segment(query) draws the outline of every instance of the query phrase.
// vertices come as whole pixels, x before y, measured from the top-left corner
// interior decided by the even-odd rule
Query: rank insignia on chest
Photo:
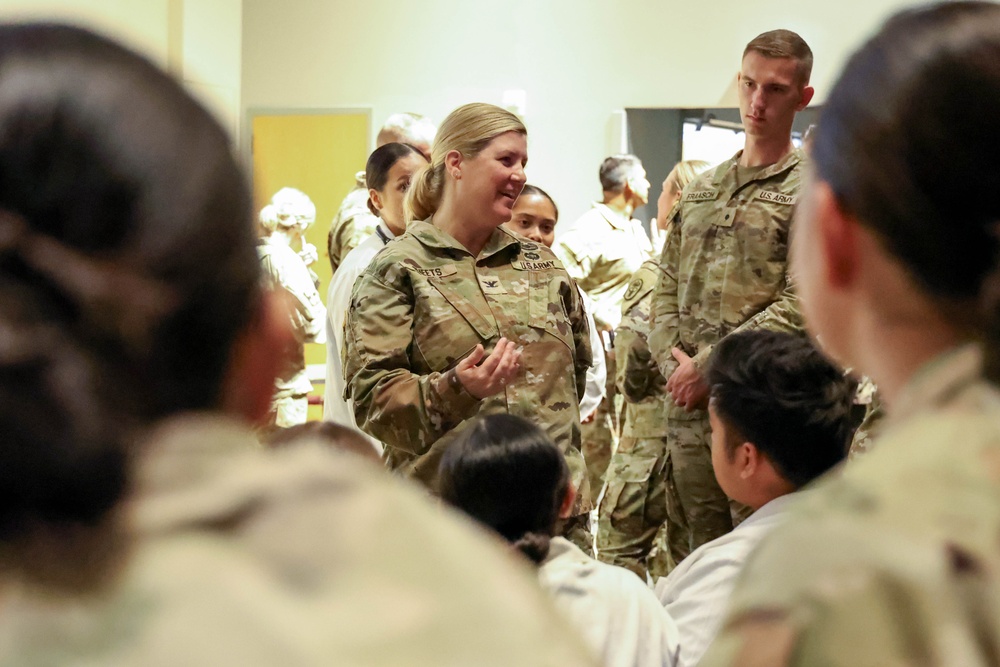
[[[756,194],[756,199],[772,203],[784,205],[793,205],[795,202],[795,197],[771,191],[761,191]]]
[[[689,192],[684,196],[684,200],[693,202],[708,201],[715,200],[718,196],[718,190],[705,190],[703,191],[695,191]]]
[[[484,294],[489,295],[507,294],[507,290],[503,286],[498,277],[481,275],[479,278],[479,283]]]

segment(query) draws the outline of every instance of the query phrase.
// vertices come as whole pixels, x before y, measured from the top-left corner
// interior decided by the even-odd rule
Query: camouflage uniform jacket
[[[670,377],[677,365],[670,351],[677,346],[693,357],[696,366],[703,367],[715,343],[736,330],[756,327],[799,332],[803,324],[787,273],[788,241],[794,206],[800,190],[804,155],[795,149],[777,163],[762,169],[740,184],[736,167],[742,151],[715,169],[700,175],[685,188],[671,226],[660,262],[662,274],[653,297],[649,347],[665,379]],[[684,412],[668,399],[670,417],[685,419],[704,418],[704,411]]]
[[[128,553],[115,581],[95,596],[51,595],[13,579],[5,566],[4,609],[10,615],[0,627],[0,667],[222,665],[315,667],[332,665],[421,666],[593,665],[581,643],[538,588],[534,574],[472,528],[468,522],[429,503],[420,492],[360,458],[313,442],[275,451],[262,451],[250,432],[239,424],[215,416],[189,415],[165,421],[143,448],[128,505]],[[56,551],[73,573],[88,554]],[[111,540],[99,542],[103,550],[112,547]]]
[[[290,317],[296,341],[294,349],[288,351],[275,383],[276,390],[275,399],[306,395],[313,388],[306,371],[304,343],[325,343],[325,330],[326,310],[306,265],[294,251],[282,242],[265,238],[259,242],[257,248],[263,271],[265,283],[272,289],[279,288],[285,290],[291,297]]]
[[[650,328],[650,309],[654,289],[660,274],[658,263],[654,260],[646,260],[633,276],[625,293],[621,321],[615,332],[614,348],[618,360],[616,383],[625,400],[625,417],[622,437],[649,438],[667,436],[665,380],[651,357],[647,339]]]
[[[576,484],[584,485],[584,464],[580,453],[579,404],[591,358],[588,327],[578,291],[551,251],[499,227],[476,259],[461,244],[426,220],[411,223],[406,233],[388,243],[355,284],[345,332],[345,377],[360,428],[385,444],[388,465],[435,487],[440,456],[467,421],[478,415],[503,412],[524,416],[541,427],[565,454]],[[498,394],[479,400],[466,391],[452,368],[480,343],[490,353],[502,336],[522,346],[520,375]]]
[[[639,221],[632,219],[626,220],[604,204],[594,203],[593,208],[572,224],[568,230],[556,239],[553,248],[570,275],[594,302],[594,315],[598,323],[616,328],[620,319],[623,295],[632,276],[642,263],[652,255],[652,246]]]
[[[367,205],[369,197],[365,179],[365,172],[357,172],[355,188],[346,195],[333,220],[328,235],[328,251],[332,269],[334,273],[350,251],[375,232],[379,219],[371,213]]]
[[[971,345],[942,355],[920,370],[892,405],[889,418],[875,448],[858,460],[849,462],[840,475],[827,476],[750,557],[737,585],[723,629],[701,665],[873,665],[974,666],[998,664],[1000,653],[1000,585],[996,578],[1000,560],[1000,391],[982,379],[980,351]]]

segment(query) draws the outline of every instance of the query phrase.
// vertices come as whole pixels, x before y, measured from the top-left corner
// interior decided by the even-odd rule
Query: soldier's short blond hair
[[[780,29],[761,33],[747,44],[743,53],[743,58],[752,51],[769,58],[789,58],[796,61],[796,68],[800,87],[808,85],[813,64],[813,54],[810,48],[803,38],[795,32],[784,29]]]
[[[706,170],[711,165],[703,160],[687,160],[677,163],[669,175],[670,180],[676,192],[682,192],[687,185],[699,174]]]
[[[302,226],[304,220],[309,221],[305,224],[306,228],[315,221],[316,213],[316,206],[308,196],[296,188],[286,187],[279,190],[272,198],[270,204],[264,207],[261,211],[258,218],[261,227],[269,234],[280,228],[291,228],[297,226]]]
[[[395,113],[388,117],[379,132],[376,141],[376,147],[380,147],[392,142],[418,145],[423,144],[432,145],[438,130],[431,120],[420,114],[409,112]]]
[[[494,105],[483,103],[471,103],[458,108],[449,114],[440,127],[433,147],[430,163],[415,174],[405,202],[406,221],[427,219],[437,211],[444,189],[445,156],[454,149],[468,159],[475,157],[496,137],[511,131],[527,135],[526,127],[517,116],[510,112]]]

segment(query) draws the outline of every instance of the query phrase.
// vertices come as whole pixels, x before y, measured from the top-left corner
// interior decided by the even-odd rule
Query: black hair
[[[725,336],[713,349],[706,375],[710,390],[712,408],[731,433],[726,444],[731,453],[742,442],[751,442],[763,453],[785,479],[798,488],[818,477],[845,458],[852,434],[851,410],[857,384],[834,366],[803,335],[763,330],[750,330]]]
[[[423,154],[415,147],[407,143],[391,142],[377,148],[368,158],[365,174],[367,188],[381,192],[386,185],[391,168],[401,159],[411,154],[415,154],[426,160]],[[378,212],[369,197],[367,204],[372,214],[378,216]]]
[[[259,271],[249,190],[222,128],[178,83],[142,57],[83,29],[56,25],[0,25],[0,269],[0,538],[12,542],[41,526],[96,524],[126,492],[132,438],[157,418],[185,410],[214,408],[219,404],[231,345],[254,315],[259,298]]]
[[[555,213],[556,220],[558,220],[559,214],[557,205],[551,196],[541,188],[537,186],[525,183],[519,196],[534,195],[540,196],[548,200],[551,204]]]
[[[569,487],[569,470],[562,454],[542,430],[521,417],[505,414],[496,414],[481,418],[466,429],[449,448],[443,457],[440,467],[439,488],[443,499],[501,535],[535,563],[541,563],[547,555],[561,505]]]
[[[998,252],[997,222],[1000,218],[1000,171],[996,167],[1000,136],[995,120],[1000,114],[1000,6],[989,2],[948,2],[898,13],[850,59],[826,101],[811,151],[819,178],[829,184],[841,208],[875,233],[890,253],[900,259],[922,287],[946,310],[972,329],[980,332],[988,327],[975,307],[988,276],[995,271]]]

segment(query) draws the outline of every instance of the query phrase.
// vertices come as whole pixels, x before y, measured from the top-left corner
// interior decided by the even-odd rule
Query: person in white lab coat
[[[709,413],[712,430],[712,463],[719,485],[728,496],[754,509],[754,513],[729,533],[701,546],[656,584],[656,593],[680,631],[679,667],[696,666],[719,629],[731,592],[747,557],[765,535],[783,519],[788,509],[807,491],[798,491],[845,459],[853,431],[850,416],[855,384],[828,360],[802,335],[752,329],[725,337],[713,350],[707,375],[710,391]]]
[[[554,536],[557,519],[569,516],[576,498],[564,457],[541,429],[523,418],[506,414],[486,415],[459,437],[442,458],[439,479],[441,497],[502,537],[538,567],[539,582],[606,667],[670,667],[676,663],[679,639],[676,627],[651,590],[629,570],[595,560],[566,539]]]
[[[344,397],[345,382],[343,372],[343,332],[354,284],[378,252],[391,240],[405,231],[403,203],[413,175],[427,160],[417,147],[408,144],[393,142],[377,148],[370,156],[366,164],[365,178],[368,189],[368,207],[379,220],[375,232],[346,255],[332,279],[328,291],[326,328],[327,350],[326,379],[324,398],[324,420],[357,428],[352,402]],[[381,444],[369,437],[380,454],[382,450]]]

